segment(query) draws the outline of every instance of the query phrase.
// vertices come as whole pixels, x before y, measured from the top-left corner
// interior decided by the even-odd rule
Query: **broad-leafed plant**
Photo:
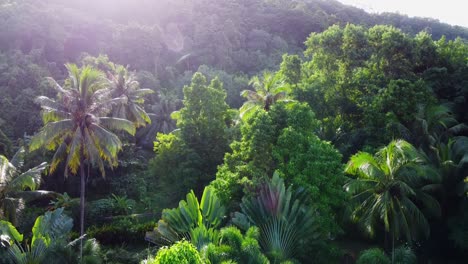
[[[179,207],[172,209],[163,209],[161,220],[159,220],[157,226],[153,232],[148,232],[145,238],[149,241],[162,244],[167,243],[172,243],[184,238],[192,242],[199,249],[205,245],[216,240],[218,233],[217,229],[224,219],[226,211],[211,186],[205,187],[200,203],[192,190],[188,193],[185,200],[180,201]]]
[[[43,196],[52,194],[53,192],[37,190],[41,182],[41,175],[47,167],[47,163],[44,162],[28,170],[23,172],[22,169],[24,162],[25,149],[21,147],[10,161],[4,156],[0,154],[0,216],[16,225],[16,213],[20,207],[19,204],[36,199]]]
[[[291,186],[286,188],[283,180],[276,172],[272,179],[261,186],[259,192],[255,196],[243,198],[241,205],[241,212],[236,212],[232,222],[241,228],[246,230],[251,226],[256,226],[260,229],[259,243],[269,259],[276,263],[289,260],[300,257],[305,246],[319,239],[321,235],[318,231],[318,227],[315,221],[315,214],[314,210],[306,205],[306,198],[303,192],[293,192]]]

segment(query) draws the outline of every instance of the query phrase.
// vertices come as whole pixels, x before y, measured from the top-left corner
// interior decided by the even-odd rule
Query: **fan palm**
[[[287,84],[278,74],[274,74],[270,72],[264,72],[262,79],[257,76],[253,77],[249,83],[254,89],[254,91],[250,90],[243,90],[240,95],[248,99],[242,106],[240,109],[240,115],[242,119],[247,118],[257,111],[261,109],[269,111],[272,105],[280,101],[289,101],[287,98],[287,92],[289,88]]]
[[[306,198],[303,193],[299,192],[293,193],[291,187],[286,188],[283,180],[276,172],[271,180],[260,188],[259,194],[254,197],[244,197],[241,206],[241,212],[236,212],[232,222],[246,231],[251,226],[257,226],[260,231],[259,243],[266,254],[275,263],[289,260],[295,257],[300,256],[304,247],[314,242],[318,241],[321,235],[318,231],[318,226],[315,220],[315,212],[310,207],[306,206]]]
[[[438,173],[430,167],[422,155],[409,143],[403,140],[394,140],[387,146],[379,150],[374,156],[365,152],[360,152],[351,157],[345,171],[356,177],[348,182],[345,186],[345,190],[351,194],[356,205],[351,216],[354,220],[360,222],[369,234],[373,235],[379,221],[383,223],[386,233],[392,234],[392,240],[401,238],[405,238],[409,243],[415,240],[421,233],[427,237],[430,231],[428,222],[420,207],[427,209],[434,214],[440,214],[440,208],[438,203],[426,190],[434,186],[434,182],[440,181]]]
[[[0,155],[0,212],[6,219],[16,225],[16,214],[19,203],[35,199],[45,195],[49,195],[54,192],[42,191],[38,191],[36,190],[39,186],[41,182],[41,174],[47,168],[47,163],[44,162],[37,166],[30,169],[25,172],[21,172],[24,162],[24,156],[25,150],[22,146],[10,161],[2,155]]]
[[[144,126],[148,123],[151,123],[151,119],[142,107],[141,105],[144,101],[143,96],[154,92],[150,89],[140,89],[138,81],[135,80],[134,74],[130,72],[123,65],[118,65],[110,64],[113,71],[113,73],[109,73],[110,88],[112,92],[111,96],[115,98],[124,96],[127,99],[113,106],[112,112],[112,116],[132,121],[136,127]]]
[[[50,78],[58,94],[56,100],[43,96],[37,97],[36,102],[40,104],[43,110],[42,114],[45,125],[31,140],[30,150],[34,150],[44,146],[49,150],[56,150],[50,168],[51,173],[55,171],[59,163],[65,160],[65,177],[70,173],[75,174],[80,170],[81,181],[80,186],[80,234],[84,235],[85,178],[84,164],[98,167],[103,177],[105,173],[104,163],[107,162],[111,167],[117,165],[117,154],[123,145],[118,137],[107,129],[126,131],[132,135],[136,132],[133,123],[124,119],[105,116],[111,111],[112,107],[126,101],[125,97],[112,98],[110,89],[105,89],[106,83],[102,73],[88,66],[80,68],[73,64],[67,64],[69,77],[64,88],[54,80]]]

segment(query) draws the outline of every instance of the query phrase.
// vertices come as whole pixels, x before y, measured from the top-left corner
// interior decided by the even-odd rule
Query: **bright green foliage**
[[[414,119],[418,104],[429,106],[437,102],[434,96],[445,101],[454,102],[458,113],[467,104],[459,98],[467,94],[463,84],[466,79],[466,45],[458,41],[446,42],[444,38],[437,42],[433,41],[427,33],[419,33],[415,38],[394,27],[381,25],[368,28],[349,24],[344,27],[333,26],[321,33],[312,33],[306,42],[307,49],[304,53],[308,59],[302,64],[302,80],[295,91],[296,99],[307,101],[323,122],[323,137],[331,141],[347,156],[366,145],[376,147],[396,137],[403,137],[395,127],[395,124],[409,125]],[[449,51],[449,45],[453,50]]]
[[[250,227],[244,235],[235,227],[232,226],[221,229],[218,241],[214,241],[201,251],[203,258],[207,260],[212,264],[226,263],[261,264],[269,263],[268,259],[262,254],[258,241],[260,234],[257,227]]]
[[[292,85],[297,85],[301,80],[301,64],[302,62],[298,55],[288,55],[284,54],[282,58],[283,59],[280,65],[280,69],[279,73],[284,77],[286,83]]]
[[[172,117],[176,119],[178,130],[171,135],[158,134],[155,146],[156,157],[152,160],[150,171],[156,177],[167,192],[177,196],[171,198],[179,200],[182,193],[194,188],[197,194],[201,194],[205,185],[214,178],[216,168],[222,161],[223,156],[228,147],[227,130],[230,116],[225,101],[226,94],[219,80],[214,78],[208,86],[204,75],[197,73],[193,76],[191,86],[184,86],[184,107],[179,111],[173,113]]]
[[[240,206],[242,212],[236,212],[232,221],[238,226],[245,229],[251,226],[258,226],[260,234],[259,242],[263,250],[270,260],[275,263],[295,258],[301,259],[306,252],[302,251],[311,243],[318,242],[323,239],[316,221],[316,212],[306,204],[307,199],[304,193],[294,193],[291,187],[286,188],[283,180],[275,173],[272,180],[261,186],[259,191],[256,196],[248,198],[244,198]]]
[[[319,125],[311,109],[307,105],[294,102],[289,104],[281,103],[276,104],[269,112],[261,111],[243,123],[241,128],[242,138],[230,145],[233,151],[225,155],[225,163],[219,167],[217,178],[212,184],[216,189],[218,194],[225,204],[236,208],[244,194],[251,195],[261,182],[269,178],[276,168],[280,175],[287,183],[304,189],[316,206],[319,213],[317,219],[324,231],[336,234],[339,229],[337,225],[334,211],[344,204],[346,197],[342,187],[345,182],[340,154],[328,143],[322,141],[313,133],[318,129]]]
[[[241,127],[241,131],[242,137],[240,141],[234,141],[231,145],[232,153],[226,153],[223,165],[220,166],[216,175],[216,179],[211,184],[215,187],[220,198],[226,204],[232,206],[240,201],[244,193],[249,193],[259,184],[262,179],[267,179],[274,169],[274,165],[271,153],[273,145],[277,136],[277,131],[275,131],[275,125],[270,115],[266,112],[260,110],[254,117],[247,120]]]
[[[340,229],[335,222],[337,212],[344,204],[347,198],[346,194],[341,187],[345,182],[341,160],[341,155],[330,143],[320,140],[313,132],[314,117],[313,113],[304,108],[291,109],[287,118],[288,127],[282,130],[272,151],[279,174],[289,183],[300,188],[303,188],[319,213],[316,218],[322,230],[334,234],[339,233]]]
[[[23,240],[23,235],[19,233],[12,223],[8,222],[9,221],[0,220],[0,233],[1,231],[0,238],[0,243],[5,247],[4,243],[11,245],[16,242],[21,243]]]
[[[385,232],[391,233],[393,239],[404,239],[409,242],[416,240],[422,236],[427,238],[430,232],[429,225],[423,209],[435,215],[440,215],[439,203],[427,192],[434,183],[440,182],[440,177],[426,162],[423,156],[410,144],[402,140],[391,141],[386,147],[380,149],[374,156],[365,152],[361,152],[352,156],[346,167],[346,172],[356,177],[348,182],[345,186],[346,191],[351,194],[355,205],[353,209],[352,218],[361,224],[366,232],[373,235],[378,225],[383,224]]]
[[[356,260],[356,264],[390,264],[391,262],[389,258],[386,255],[384,251],[378,248],[372,248],[374,249],[369,249],[362,252],[361,253],[357,261]]]
[[[181,132],[181,137],[189,148],[193,149],[203,160],[203,162],[198,169],[202,172],[201,179],[204,183],[213,177],[216,167],[222,160],[222,156],[227,148],[227,143],[226,133],[228,117],[228,107],[225,101],[226,95],[221,82],[216,78],[207,86],[205,77],[201,73],[197,73],[193,76],[191,85],[184,87],[184,107],[176,114],[177,126]]]
[[[245,120],[251,117],[254,113],[263,109],[263,110],[268,112],[271,108],[273,104],[282,101],[290,101],[287,97],[290,88],[281,77],[281,74],[276,74],[269,72],[264,72],[262,77],[254,76],[249,83],[254,89],[254,91],[250,90],[244,90],[241,92],[241,96],[246,97],[248,101],[244,103],[240,109],[240,117]]]
[[[24,172],[21,171],[24,164],[25,149],[21,147],[10,161],[4,156],[0,154],[0,215],[13,223],[16,224],[16,214],[20,203],[29,201],[52,194],[53,192],[37,190],[41,182],[41,175],[47,167],[46,161]]]
[[[166,247],[161,248],[158,252],[155,258],[150,258],[142,262],[142,264],[172,264],[176,263],[185,264],[202,264],[204,263],[201,258],[199,253],[195,247],[189,242],[185,241],[180,241],[168,248]]]
[[[163,210],[161,220],[159,220],[154,232],[147,233],[146,239],[156,243],[172,243],[183,238],[190,240],[199,249],[211,242],[216,241],[218,233],[218,229],[225,216],[226,210],[216,195],[212,186],[205,187],[200,203],[192,190],[188,193],[185,200],[180,201],[178,208]]]

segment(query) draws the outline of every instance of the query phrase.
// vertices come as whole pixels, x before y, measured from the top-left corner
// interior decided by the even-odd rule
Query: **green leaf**
[[[7,240],[11,246],[14,242],[21,243],[23,240],[23,235],[19,233],[15,227],[9,222],[8,221],[0,220],[0,241]]]

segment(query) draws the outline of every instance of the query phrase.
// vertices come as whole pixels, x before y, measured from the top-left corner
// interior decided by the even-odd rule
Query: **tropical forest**
[[[373,13],[332,0],[0,0],[0,264],[289,264],[310,263],[365,264],[468,263],[468,28],[427,18],[387,12]]]

